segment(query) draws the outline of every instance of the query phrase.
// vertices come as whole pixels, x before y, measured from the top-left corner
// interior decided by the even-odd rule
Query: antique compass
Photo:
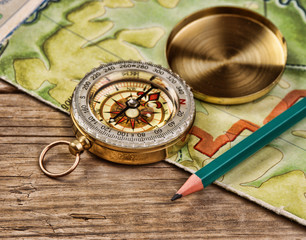
[[[77,86],[73,95],[71,107],[71,116],[76,140],[70,143],[65,141],[54,142],[47,146],[42,152],[39,159],[39,164],[44,173],[52,177],[58,177],[72,172],[79,163],[81,151],[87,150],[104,159],[122,164],[145,164],[160,161],[175,154],[187,141],[188,133],[193,123],[195,115],[195,106],[193,96],[190,89],[180,77],[169,70],[157,65],[150,63],[130,61],[124,61],[102,65],[98,68],[93,70],[84,77]],[[70,152],[76,156],[75,162],[71,168],[62,173],[51,173],[44,167],[44,157],[49,149],[60,144],[68,144]]]

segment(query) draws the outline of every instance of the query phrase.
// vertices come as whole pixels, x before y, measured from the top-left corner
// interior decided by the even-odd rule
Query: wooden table
[[[0,238],[17,239],[206,239],[210,238],[219,239],[306,239],[306,232],[304,227],[225,190],[214,185],[210,186],[204,191],[189,196],[171,203],[170,199],[190,174],[166,162],[134,167],[116,164],[101,160],[89,153],[81,154],[81,163],[73,173],[60,179],[52,179],[45,176],[39,169],[37,159],[44,146],[53,141],[61,139],[70,141],[74,139],[69,116],[43,103],[0,80],[0,159],[1,163],[0,184]],[[51,151],[48,165],[51,170],[60,170],[73,162],[73,157],[67,153],[67,148],[54,148],[54,156]]]

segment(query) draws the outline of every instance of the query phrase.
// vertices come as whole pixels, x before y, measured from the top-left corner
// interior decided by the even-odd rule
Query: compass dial
[[[167,92],[161,87],[154,83],[140,80],[136,81],[132,79],[131,80],[119,81],[115,81],[111,84],[105,86],[99,81],[95,84],[102,87],[92,94],[93,96],[90,101],[91,110],[99,121],[103,122],[109,126],[121,131],[128,132],[144,132],[149,131],[155,128],[159,128],[166,124],[171,118],[175,107],[171,98]],[[151,77],[155,77],[153,74]]]
[[[126,132],[144,132],[159,128],[166,124],[171,118],[175,107],[171,98],[167,92],[161,87],[154,83],[138,80],[139,81],[132,80],[119,81],[115,81],[111,84],[107,85],[104,88],[102,83],[98,81],[96,85],[101,86],[97,92],[92,93],[93,96],[90,100],[91,109],[97,119],[102,122],[115,129]]]
[[[169,70],[151,63],[127,61],[103,65],[89,73],[83,78],[75,89],[72,101],[71,114],[74,125],[76,136],[84,136],[93,144],[89,150],[107,160],[123,163],[136,164],[153,162],[161,160],[172,155],[186,143],[188,133],[192,126],[195,115],[195,105],[190,88],[175,74]]]

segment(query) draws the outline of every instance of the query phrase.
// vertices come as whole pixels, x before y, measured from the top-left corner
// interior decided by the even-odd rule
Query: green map
[[[70,1],[66,0],[51,0],[46,2],[15,31],[13,35],[0,49],[0,77],[37,98],[65,112],[69,112],[71,96],[75,87],[87,72],[103,63],[125,60],[138,60],[149,61],[168,67],[165,52],[167,39],[173,27],[183,18],[200,9],[222,5],[244,7],[264,15],[278,27],[287,41],[288,58],[284,74],[278,85],[267,95],[251,103],[233,106],[222,106],[196,101],[197,114],[189,142],[178,154],[167,161],[185,169],[190,172],[194,172],[208,163],[249,135],[258,128],[291,106],[306,94],[306,0],[217,0],[213,1],[193,0],[112,0],[97,1],[81,0]],[[219,179],[215,183],[280,214],[306,225],[306,123],[304,119],[275,140]]]

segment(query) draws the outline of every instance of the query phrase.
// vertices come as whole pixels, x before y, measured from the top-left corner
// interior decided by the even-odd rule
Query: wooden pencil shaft
[[[306,116],[306,98],[304,97],[303,99],[269,122],[230,149],[207,165],[199,170],[195,173],[202,181],[204,188],[233,168],[245,159],[252,155],[286,130],[302,119]]]

